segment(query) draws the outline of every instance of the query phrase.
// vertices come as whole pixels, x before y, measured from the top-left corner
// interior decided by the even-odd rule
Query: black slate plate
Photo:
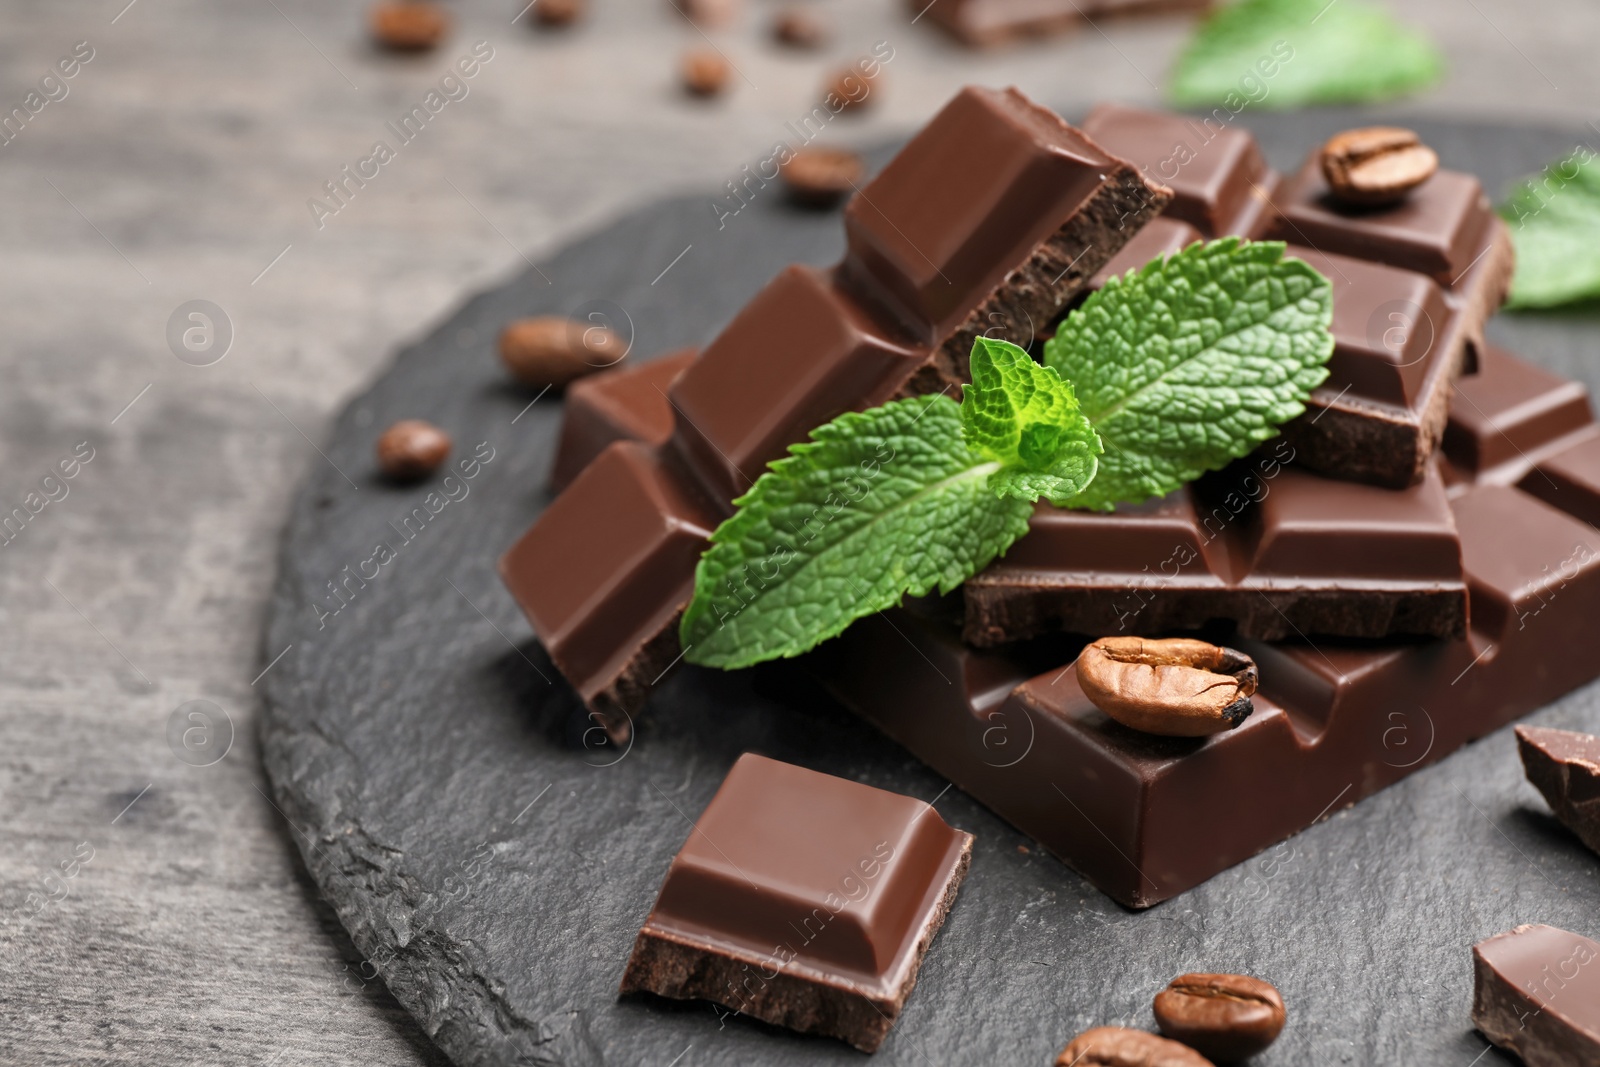
[[[560,403],[508,387],[492,352],[504,320],[610,300],[632,319],[638,356],[709,338],[777,269],[792,261],[831,262],[842,247],[837,218],[787,209],[772,186],[720,228],[708,195],[653,204],[559,253],[540,269],[472,299],[343,412],[292,511],[264,645],[267,660],[291,649],[266,676],[265,765],[307,865],[361,950],[439,1044],[461,1064],[860,1064],[862,1055],[840,1044],[719,1016],[708,1006],[614,996],[624,962],[670,859],[737,754],[748,749],[930,800],[950,823],[979,835],[972,872],[879,1065],[1045,1064],[1077,1030],[1109,1022],[1148,1027],[1150,998],[1172,975],[1191,970],[1244,971],[1274,980],[1291,1008],[1288,1029],[1260,1064],[1401,1063],[1468,1067],[1486,1046],[1470,1025],[1471,942],[1528,921],[1600,934],[1600,863],[1555,823],[1522,777],[1508,730],[1144,914],[1121,909],[899,749],[781,668],[728,675],[688,668],[661,684],[628,752],[605,748],[570,724],[575,704],[494,573],[495,559],[549,501],[543,486],[561,416]],[[471,479],[398,491],[377,481],[369,456],[379,428],[408,415],[433,419],[455,435],[458,456],[493,453]],[[1559,132],[1416,121],[1448,166],[1477,171],[1492,191],[1575,143]],[[1600,321],[1579,313],[1497,319],[1491,334],[1531,358],[1600,387]],[[1283,168],[1333,131],[1369,120],[1360,114],[1332,111],[1243,118]],[[1534,717],[1547,725],[1600,728],[1599,688],[1591,686]],[[348,602],[335,614],[329,583],[342,583]]]

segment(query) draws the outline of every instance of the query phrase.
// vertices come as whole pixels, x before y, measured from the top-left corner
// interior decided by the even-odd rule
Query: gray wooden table
[[[713,36],[740,72],[727,99],[701,105],[681,99],[672,82],[677,52],[702,38],[659,0],[595,0],[594,19],[566,36],[532,33],[515,0],[457,0],[458,29],[441,51],[415,60],[374,55],[362,41],[360,5],[309,0],[8,0],[0,12],[0,112],[20,106],[64,57],[79,59],[0,154],[0,517],[24,509],[0,545],[0,1063],[310,1064],[439,1062],[439,1054],[366,969],[299,867],[290,826],[266,797],[255,738],[258,676],[288,650],[259,647],[259,627],[287,497],[317,453],[327,418],[407,340],[467,295],[621,210],[664,192],[715,188],[761,157],[811,103],[826,66],[888,40],[895,50],[874,109],[836,125],[837,141],[870,140],[917,125],[962,82],[1011,83],[1070,111],[1104,97],[1152,103],[1186,27],[1181,21],[1115,23],[1066,40],[990,55],[965,54],[918,25],[892,0],[814,0],[840,31],[821,58],[780,53],[764,42],[767,2],[749,0],[741,23]],[[1448,82],[1404,108],[1587,128],[1600,114],[1600,71],[1589,61],[1600,13],[1588,0],[1545,0],[1535,11],[1515,0],[1392,0],[1436,37],[1452,62]],[[475,44],[483,60],[414,140],[336,206],[322,186],[362,160]],[[208,300],[210,329],[187,315]],[[340,207],[315,218],[308,200]]]

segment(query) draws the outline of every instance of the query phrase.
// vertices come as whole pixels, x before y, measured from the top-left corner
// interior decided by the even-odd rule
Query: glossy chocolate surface
[[[944,916],[969,860],[972,836],[951,828],[923,801],[748,753],[739,758],[673,861],[642,931],[622,984],[623,992],[645,990],[669,996],[704,996],[758,1017],[794,1025],[783,996],[764,996],[778,976],[810,986],[809,996],[863,1001],[881,1015],[884,1033],[909,993],[928,943]],[[679,959],[698,958],[736,965],[758,983],[752,990],[740,984],[709,992],[654,962],[665,942]],[[841,1032],[826,1017],[806,1027],[851,1040],[869,1035]]]
[[[784,271],[756,296],[673,384],[668,392],[676,421],[671,446],[703,481],[709,496],[727,502],[747,491],[770,461],[781,457],[796,438],[796,426],[817,426],[852,408],[872,406],[886,401],[926,359],[928,353],[883,330],[824,273],[797,265]]]
[[[561,435],[550,479],[551,489],[561,491],[610,444],[627,439],[653,445],[663,444],[671,435],[674,420],[666,392],[674,380],[692,363],[699,350],[689,347],[572,382],[566,391]]]
[[[1475,981],[1472,1023],[1493,1043],[1516,1054],[1527,1067],[1569,1067],[1600,1063],[1600,944],[1586,937],[1547,925],[1524,925],[1473,946]]]
[[[1516,729],[1519,752],[1528,779],[1542,794],[1558,819],[1570,829],[1592,850],[1600,853],[1600,737],[1579,732],[1519,725]]]
[[[949,627],[905,613],[865,621],[820,651],[819,674],[843,701],[1119,901],[1138,908],[1164,900],[1600,675],[1588,622],[1600,611],[1600,530],[1574,516],[1575,497],[1556,508],[1510,485],[1459,484],[1450,500],[1471,600],[1472,628],[1463,638],[1378,645],[1323,640],[1273,645],[1246,639],[1236,645],[1256,659],[1262,677],[1253,715],[1238,729],[1198,741],[1139,734],[1106,718],[1079,692],[1070,664],[1083,639],[1063,635],[987,651],[964,646]],[[1600,456],[1566,455],[1600,482]]]
[[[1577,437],[1596,434],[1586,387],[1522,360],[1494,345],[1479,346],[1475,370],[1457,382],[1443,439],[1447,478],[1451,482],[1470,481],[1509,484],[1523,478],[1540,458],[1569,447]],[[1538,493],[1542,479],[1531,479],[1526,487]]]

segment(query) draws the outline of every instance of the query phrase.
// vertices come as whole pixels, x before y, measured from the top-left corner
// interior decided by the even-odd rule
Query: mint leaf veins
[[[1235,115],[1246,106],[1283,110],[1314,104],[1379,101],[1403,95],[1431,85],[1442,73],[1442,60],[1426,37],[1399,24],[1380,6],[1361,0],[1243,0],[1222,7],[1201,22],[1176,63],[1169,98],[1181,107],[1225,106]]]
[[[1044,367],[1010,343],[978,337],[971,353],[972,380],[959,405],[949,397],[914,398],[835,418],[770,466],[713,534],[696,570],[694,595],[680,623],[680,639],[689,662],[730,669],[802,653],[846,629],[855,619],[895,606],[904,596],[951,592],[1025,534],[1036,501],[1101,509],[1166,492],[1247,452],[1300,412],[1331,356],[1331,284],[1302,262],[1285,258],[1282,243],[1250,243],[1231,238],[1190,248],[1109,283],[1068,317],[1046,349]]]

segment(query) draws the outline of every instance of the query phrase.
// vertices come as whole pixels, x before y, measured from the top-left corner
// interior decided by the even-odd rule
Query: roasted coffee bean
[[[606,328],[555,316],[545,316],[514,321],[505,328],[499,339],[499,350],[502,361],[515,378],[526,384],[538,386],[562,386],[577,378],[616,365],[627,353],[621,337]]]
[[[723,91],[729,79],[729,64],[719,53],[711,49],[696,49],[686,53],[682,59],[681,74],[684,87],[691,94],[703,97],[715,96]]]
[[[1210,1061],[1194,1050],[1182,1044],[1147,1032],[1118,1027],[1100,1027],[1086,1031],[1074,1038],[1058,1056],[1055,1067],[1212,1067]]]
[[[1356,205],[1380,205],[1396,203],[1431,177],[1438,168],[1438,156],[1410,130],[1390,127],[1370,127],[1344,131],[1327,141],[1321,152],[1321,166],[1333,196],[1343,202]]]
[[[1254,711],[1250,698],[1257,688],[1258,674],[1254,660],[1240,652],[1194,639],[1151,639],[1135,637],[1107,637],[1093,642],[1083,650],[1076,663],[1077,678],[1085,695],[1107,715],[1129,727],[1149,733],[1173,736],[1202,736],[1234,729]]]
[[[778,42],[799,49],[816,49],[825,44],[830,36],[826,25],[819,16],[809,11],[795,8],[783,9],[775,16],[773,24],[773,35]]]
[[[538,23],[547,27],[556,28],[568,26],[580,19],[586,12],[587,5],[586,0],[538,0],[533,7],[533,14]]]
[[[695,24],[707,28],[712,28],[726,25],[731,22],[738,13],[739,5],[738,0],[670,0],[673,7]]]
[[[405,481],[421,478],[437,470],[447,457],[452,445],[451,436],[425,420],[400,420],[390,426],[379,438],[376,445],[377,460],[381,471],[392,480]]]
[[[877,76],[865,74],[861,64],[839,69],[828,81],[824,91],[824,105],[841,113],[867,107],[877,89]]]
[[[780,173],[792,200],[809,205],[826,206],[834,204],[851,192],[864,176],[864,165],[859,156],[845,150],[821,147],[806,147],[799,150],[780,166]]]
[[[449,17],[440,6],[421,0],[385,0],[372,7],[370,14],[370,27],[374,41],[383,47],[395,51],[422,51],[431,49],[438,45],[449,30]]]
[[[1265,981],[1242,975],[1193,973],[1178,977],[1154,999],[1153,1012],[1162,1034],[1190,1046],[1214,1061],[1233,1062],[1259,1054],[1279,1036],[1286,1022],[1286,1009],[1277,989]]]

